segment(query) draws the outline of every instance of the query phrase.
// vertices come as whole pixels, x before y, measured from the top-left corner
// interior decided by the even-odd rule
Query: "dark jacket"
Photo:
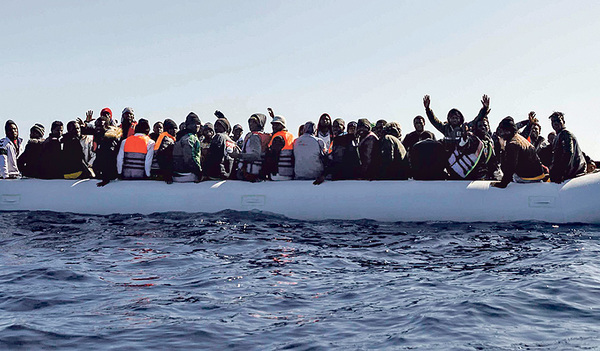
[[[36,178],[40,177],[39,167],[40,161],[40,157],[42,149],[42,145],[45,139],[30,139],[27,144],[24,151],[18,158],[17,162],[18,168],[21,172],[24,177]]]
[[[200,142],[195,134],[188,131],[187,134],[183,135],[180,139],[176,141],[173,150],[173,171],[179,173],[193,173],[200,178],[202,177],[201,157]]]
[[[409,153],[409,157],[410,161],[412,178],[416,180],[443,180],[447,178],[445,170],[447,163],[447,154],[442,142],[430,139],[426,139],[414,144]]]
[[[158,166],[158,174],[162,175],[165,180],[171,180],[173,172],[173,151],[175,142],[171,137],[165,136],[161,141],[161,142],[157,149],[155,145],[154,157],[156,161],[156,165]]]
[[[571,179],[578,175],[585,173],[586,167],[586,163],[581,149],[578,144],[577,140],[573,134],[564,128],[562,131],[558,133],[553,145],[553,154],[552,165],[550,168],[550,174],[552,182],[561,182],[567,179]]]
[[[447,150],[453,150],[461,136],[461,130],[464,123],[464,117],[459,126],[453,127],[447,122],[441,122],[435,115],[431,109],[427,109],[426,113],[431,124],[439,131],[444,135],[444,144]],[[487,116],[489,112],[485,107],[482,107],[479,112],[475,119],[467,123],[471,128],[476,125],[477,122]]]
[[[120,139],[122,135],[121,129],[117,127],[110,127],[103,137],[99,138],[95,137],[96,146],[96,158],[94,161],[93,168],[96,178],[100,179],[104,181],[108,181],[116,179],[118,175],[117,168],[117,155],[119,151]]]
[[[66,135],[63,139],[63,148],[62,157],[63,167],[62,174],[69,174],[78,172],[82,171],[82,177],[89,177],[90,175],[88,169],[89,165],[85,161],[85,157],[81,143],[80,139],[70,135]]]
[[[42,149],[40,155],[40,165],[39,170],[40,174],[40,178],[47,179],[62,179],[64,174],[63,171],[62,146],[60,139],[55,137],[48,137],[42,144]]]
[[[409,178],[410,168],[408,155],[402,143],[396,136],[388,134],[381,139],[381,170],[380,179],[393,180],[405,180]]]
[[[344,134],[334,137],[332,145],[332,150],[328,158],[328,162],[326,170],[326,174],[331,174],[332,180],[342,180],[357,179],[360,165],[360,160],[357,146],[355,140],[355,136],[351,134]]]
[[[407,151],[408,152],[412,146],[421,140],[428,138],[435,140],[436,140],[435,136],[432,132],[428,131],[424,131],[420,133],[416,131],[414,131],[405,136],[405,137],[402,143],[404,147]]]
[[[509,141],[508,141],[502,154],[502,160],[501,165],[503,176],[500,185],[505,186],[513,180],[513,175],[515,174],[522,179],[529,178],[529,179],[542,176],[544,172],[542,165],[533,146],[523,137],[516,133],[515,136]]]
[[[360,140],[358,146],[360,161],[361,163],[359,177],[363,179],[373,180],[378,178],[380,173],[381,159],[381,144],[379,139],[373,132],[369,132],[369,134]]]
[[[225,179],[229,178],[233,166],[234,160],[230,155],[234,152],[236,145],[226,133],[218,133],[212,138],[205,161],[205,165],[204,170],[207,175],[212,178]]]

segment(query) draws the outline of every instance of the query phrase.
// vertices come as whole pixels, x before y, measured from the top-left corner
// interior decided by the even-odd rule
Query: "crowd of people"
[[[268,116],[261,113],[252,114],[247,121],[248,133],[242,138],[244,126],[237,124],[232,127],[228,118],[221,111],[216,111],[214,123],[203,123],[193,111],[179,125],[170,118],[152,124],[144,118],[136,120],[134,110],[128,106],[122,111],[120,121],[114,118],[111,109],[103,108],[95,120],[92,111],[87,111],[85,120],[78,118],[67,123],[65,134],[62,121],[53,122],[45,139],[45,126],[37,123],[31,127],[29,141],[24,145],[16,123],[9,119],[5,125],[6,138],[0,140],[0,177],[5,178],[76,179],[97,178],[99,187],[115,179],[142,179],[161,180],[168,183],[234,179],[253,182],[301,179],[319,184],[326,180],[348,180],[353,179],[378,180],[493,180],[492,186],[504,188],[511,182],[560,182],[595,170],[597,164],[583,153],[574,135],[565,128],[564,113],[554,112],[550,117],[553,130],[546,141],[541,134],[541,127],[533,111],[526,120],[516,122],[511,116],[502,119],[494,133],[489,124],[490,98],[484,94],[478,115],[468,122],[457,108],[449,111],[445,122],[440,121],[432,111],[430,98],[427,94],[423,100],[426,116],[433,127],[444,135],[439,141],[432,132],[425,130],[426,118],[417,115],[413,120],[414,130],[403,138],[400,123],[379,119],[373,125],[366,117],[348,123],[342,118],[332,119],[328,113],[322,114],[317,123],[309,121],[299,127],[297,139],[288,129],[285,118],[268,109],[272,133],[265,131]]]

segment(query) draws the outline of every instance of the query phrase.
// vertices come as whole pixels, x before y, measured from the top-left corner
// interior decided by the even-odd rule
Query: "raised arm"
[[[429,95],[425,95],[423,99],[423,103],[425,108],[426,114],[431,124],[439,131],[443,134],[444,132],[444,123],[439,120],[435,115],[431,109],[430,106],[430,97]]]

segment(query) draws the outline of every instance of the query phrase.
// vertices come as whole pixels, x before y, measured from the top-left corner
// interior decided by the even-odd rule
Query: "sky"
[[[413,130],[412,118],[424,114],[423,95],[431,95],[431,107],[442,121],[451,108],[459,108],[469,121],[477,115],[483,93],[491,97],[490,123],[493,130],[504,116],[525,120],[529,111],[535,111],[540,120],[544,137],[552,130],[548,118],[553,111],[563,111],[567,128],[575,134],[583,148],[592,158],[600,159],[598,131],[600,124],[600,1],[330,1],[326,0],[278,1],[54,1],[4,0],[0,1],[0,97],[0,124],[11,118],[19,125],[21,135],[27,139],[31,125],[40,121],[48,129],[53,120],[69,121],[92,109],[97,117],[101,108],[110,107],[117,118],[125,106],[133,107],[137,118],[146,118],[152,123],[169,117],[180,123],[191,110],[197,113],[203,122],[214,122],[214,110],[221,110],[233,124],[241,123],[247,131],[247,117],[268,107],[287,119],[288,129],[295,134],[300,124],[318,119],[325,111],[335,118],[399,121],[405,135]]]

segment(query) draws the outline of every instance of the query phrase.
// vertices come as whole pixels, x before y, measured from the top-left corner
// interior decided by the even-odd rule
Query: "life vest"
[[[269,144],[270,148],[273,142],[276,137],[281,136],[284,140],[285,144],[280,152],[277,167],[278,165],[278,170],[276,175],[272,176],[272,180],[289,180],[293,179],[294,173],[294,169],[293,148],[294,138],[292,134],[287,131],[283,130],[278,132],[273,135]]]
[[[158,137],[154,146],[154,153],[151,168],[152,171],[156,171],[160,169],[157,158],[157,152],[161,145],[165,137],[170,138],[175,142],[175,137],[170,135],[168,132],[163,132]]]
[[[456,147],[449,157],[449,167],[459,176],[464,179],[474,170],[478,163],[485,150],[484,143],[478,138],[473,138],[478,142],[477,147],[474,152],[466,153],[461,151],[460,147]]]
[[[150,139],[148,135],[134,135],[127,138],[124,142],[124,155],[122,173],[124,179],[141,179],[145,178],[145,161],[147,153],[148,143]]]
[[[238,168],[251,175],[256,176],[260,174],[262,167],[265,152],[267,149],[271,140],[271,134],[262,132],[255,131],[249,133],[245,136],[243,146],[242,152],[243,154],[246,150],[248,139],[253,135],[259,136],[261,143],[261,158],[258,160],[245,162],[241,162]]]

